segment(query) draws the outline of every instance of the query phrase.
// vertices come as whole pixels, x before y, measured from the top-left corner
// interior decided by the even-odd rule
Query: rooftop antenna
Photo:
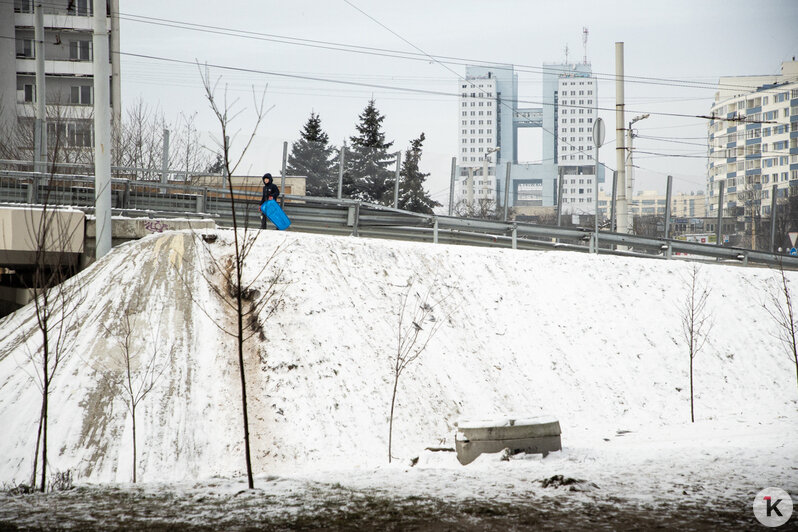
[[[584,55],[583,62],[584,64],[588,64],[587,53],[587,43],[589,31],[587,27],[583,27],[583,36],[582,40],[583,40]]]
[[[568,61],[569,49],[567,44],[566,43],[564,51],[565,53],[565,62],[567,65]]]

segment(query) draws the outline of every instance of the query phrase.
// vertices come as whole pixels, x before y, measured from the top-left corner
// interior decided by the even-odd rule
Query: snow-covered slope
[[[452,444],[455,420],[515,413],[523,416],[554,415],[560,420],[565,448],[610,430],[679,424],[689,419],[688,356],[682,339],[679,308],[685,300],[690,263],[594,256],[563,252],[528,252],[270,232],[263,232],[249,261],[249,276],[255,275],[278,245],[282,249],[253,286],[263,291],[278,269],[283,269],[284,302],[265,324],[265,339],[254,335],[245,352],[255,473],[281,472],[314,467],[345,467],[383,463],[387,453],[388,415],[392,384],[391,358],[397,343],[397,313],[409,283],[422,292],[433,282],[449,294],[437,316],[449,316],[418,361],[409,367],[399,384],[394,432],[394,455],[409,456],[430,445]],[[54,381],[50,405],[49,461],[51,469],[73,469],[82,481],[130,481],[131,427],[123,396],[114,392],[104,374],[118,348],[115,337],[127,308],[138,299],[146,309],[132,319],[139,346],[157,343],[165,370],[152,393],[139,406],[137,417],[140,480],[169,480],[239,475],[244,467],[237,354],[233,339],[218,330],[214,320],[231,327],[232,316],[198,271],[218,280],[201,238],[185,231],[152,236],[120,247],[74,279],[89,295],[75,312],[79,326],[69,332],[75,340]],[[696,417],[701,420],[725,417],[753,421],[783,416],[795,421],[798,395],[794,367],[773,336],[778,332],[762,306],[773,271],[706,264],[699,274],[711,287],[708,309],[714,323],[708,343],[695,361]],[[0,480],[27,479],[32,463],[41,398],[28,357],[40,344],[32,305],[0,322]],[[207,247],[219,258],[232,253],[231,232],[219,230],[219,239]]]

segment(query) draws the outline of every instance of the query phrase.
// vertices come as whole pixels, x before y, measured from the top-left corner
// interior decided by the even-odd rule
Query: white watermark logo
[[[779,488],[773,487],[769,487],[760,491],[756,496],[753,503],[753,511],[756,518],[763,525],[769,527],[777,527],[786,523],[791,517],[793,510],[793,503],[789,494],[785,491]]]

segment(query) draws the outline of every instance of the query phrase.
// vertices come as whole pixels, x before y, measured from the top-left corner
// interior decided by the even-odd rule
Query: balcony
[[[81,76],[93,76],[93,61],[48,60],[45,60],[45,75],[52,75]],[[24,73],[35,74],[35,59],[16,58],[16,69],[17,73]]]
[[[90,16],[81,16],[61,14],[43,14],[43,21],[44,27],[48,29],[68,29],[82,31],[92,31],[93,23],[93,18]],[[22,13],[15,13],[14,18],[15,27],[34,27],[34,14]],[[109,16],[107,22],[109,29],[111,26],[111,21]]]
[[[93,106],[89,105],[74,105],[70,104],[58,105],[47,104],[47,111],[48,121],[53,121],[53,116],[61,116],[60,121],[66,121],[85,120],[93,118]],[[35,118],[35,110],[34,103],[17,103],[17,116],[21,118]]]

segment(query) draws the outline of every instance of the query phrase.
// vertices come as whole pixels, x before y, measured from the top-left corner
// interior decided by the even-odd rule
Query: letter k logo
[[[778,508],[779,503],[781,503],[783,499],[777,499],[775,503],[771,503],[771,496],[765,496],[764,499],[766,502],[766,513],[769,518],[774,511],[779,517],[782,517],[782,514]]]

